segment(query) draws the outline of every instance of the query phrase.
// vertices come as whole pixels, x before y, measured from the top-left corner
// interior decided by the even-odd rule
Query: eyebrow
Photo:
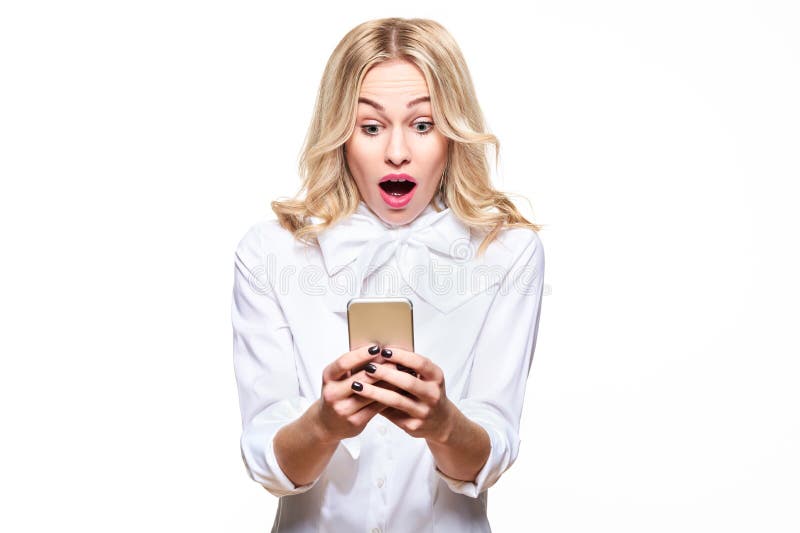
[[[381,111],[385,111],[384,107],[378,103],[370,99],[363,97],[359,97],[357,102],[367,104]],[[423,96],[414,99],[407,103],[407,108],[410,108],[417,104],[424,102],[430,102],[430,96]]]

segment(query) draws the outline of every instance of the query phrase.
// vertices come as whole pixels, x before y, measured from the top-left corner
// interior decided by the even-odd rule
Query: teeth
[[[399,179],[393,179],[383,180],[381,183],[391,182],[395,184],[407,183],[411,185],[408,192],[402,193],[404,192],[391,191],[387,190],[388,188],[383,189],[389,194],[396,197],[401,197],[406,195],[410,193],[410,190],[414,188],[416,184],[412,181],[401,178]]]

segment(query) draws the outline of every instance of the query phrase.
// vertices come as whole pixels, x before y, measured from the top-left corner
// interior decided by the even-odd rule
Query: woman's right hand
[[[322,392],[318,405],[316,421],[325,440],[337,442],[360,434],[369,421],[377,414],[388,407],[384,405],[356,394],[351,387],[353,382],[375,384],[379,382],[363,369],[369,363],[376,365],[382,364],[379,346],[364,346],[342,355],[324,369]],[[361,369],[353,374],[353,369]]]

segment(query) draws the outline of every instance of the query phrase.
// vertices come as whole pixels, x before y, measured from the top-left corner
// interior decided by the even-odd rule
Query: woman
[[[442,26],[432,20],[391,18],[365,22],[349,32],[335,49],[326,66],[300,166],[305,196],[271,203],[278,220],[262,219],[243,236],[236,249],[233,303],[234,363],[242,416],[241,454],[251,477],[281,499],[272,531],[490,532],[486,513],[487,492],[519,454],[519,421],[538,328],[544,273],[544,252],[537,231],[541,228],[522,217],[508,197],[491,186],[485,146],[499,147],[496,137],[487,133],[466,64],[455,41]],[[352,296],[407,296],[414,305],[415,353],[392,346],[365,346],[349,350],[345,307]]]

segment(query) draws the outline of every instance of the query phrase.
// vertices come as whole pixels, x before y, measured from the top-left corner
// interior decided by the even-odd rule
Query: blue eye
[[[423,121],[425,122],[418,122],[413,124],[415,133],[419,135],[427,135],[433,128],[433,122]],[[376,137],[378,133],[377,129],[381,129],[381,126],[376,124],[370,124],[361,126],[362,131],[369,137]],[[428,126],[423,130],[417,129],[417,126]]]
[[[416,130],[416,127],[416,126],[425,125],[429,126],[423,131],[417,129],[416,132],[421,135],[424,135],[430,132],[433,128],[433,123],[431,122],[419,122],[414,124]]]

